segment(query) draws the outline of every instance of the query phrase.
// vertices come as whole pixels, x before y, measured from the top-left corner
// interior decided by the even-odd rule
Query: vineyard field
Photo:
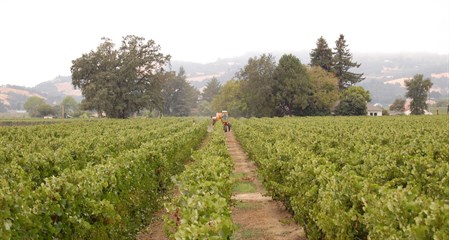
[[[231,198],[236,180],[231,176],[236,163],[227,147],[229,137],[235,135],[249,158],[256,163],[259,178],[272,198],[283,202],[298,224],[303,227],[308,239],[449,239],[449,117],[435,116],[362,117],[301,117],[232,119],[232,132],[224,133],[220,124],[216,124],[212,132],[208,133],[209,118],[180,118],[104,120],[75,120],[25,126],[0,126],[0,239],[132,239],[151,222],[154,213],[164,207],[165,231],[169,239],[232,239],[239,227],[232,218],[234,202]]]
[[[161,119],[146,119],[75,121],[46,125],[11,127],[0,127],[0,223],[0,239],[128,239],[149,222],[153,212],[160,207],[160,196],[172,184],[170,178],[183,169],[185,161],[189,159],[193,149],[197,148],[206,135],[206,126],[209,122],[204,119],[186,118],[165,118]]]
[[[272,197],[282,201],[295,215],[296,221],[303,226],[309,239],[449,239],[449,118],[445,116],[408,116],[404,117],[331,117],[243,119],[233,122],[234,130],[238,139],[250,157],[258,166],[259,174]]]

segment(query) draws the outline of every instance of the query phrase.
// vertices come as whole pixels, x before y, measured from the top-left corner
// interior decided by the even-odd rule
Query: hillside
[[[403,82],[405,80],[411,78],[416,74],[424,74],[425,77],[430,77],[434,85],[431,91],[433,95],[442,98],[449,98],[449,55],[427,54],[418,53],[412,54],[354,54],[354,60],[362,64],[360,68],[353,71],[364,73],[365,80],[358,84],[371,92],[373,103],[380,103],[385,106],[392,103],[397,97],[404,97],[406,91]],[[23,109],[23,104],[29,96],[39,96],[45,98],[48,103],[53,104],[59,103],[66,95],[73,96],[79,101],[82,99],[81,92],[72,88],[70,76],[58,76],[55,79],[41,83],[32,88],[10,85],[0,86],[0,111]],[[194,86],[199,89],[203,88],[212,77],[215,77],[222,83],[234,78],[236,73],[247,64],[249,57],[259,56],[263,53],[248,53],[238,57],[219,59],[214,62],[205,64],[182,61],[172,61],[170,68],[174,71],[179,71],[180,66],[184,68],[186,72],[188,81]],[[310,59],[307,51],[293,52],[294,55],[298,56],[303,63],[308,64]],[[281,57],[283,53],[272,53],[276,61]]]
[[[41,94],[31,89],[23,87],[11,85],[7,85],[5,86],[0,86],[0,112],[4,112],[10,109],[15,109],[19,110],[23,109],[23,104],[26,100],[27,98],[32,96],[36,96],[44,98],[45,97]]]
[[[34,87],[30,88],[20,86],[10,85],[0,86],[0,112],[12,111],[17,110],[23,110],[23,106],[27,99],[32,96],[37,96],[45,99],[47,103],[52,104],[56,104],[60,103],[65,96],[73,96],[77,100],[81,102],[82,96],[80,91],[74,89],[71,83],[71,77],[69,76],[67,77],[59,76],[54,79],[49,81],[43,82],[39,84]]]
[[[449,55],[418,53],[388,54],[354,54],[354,60],[361,64],[360,68],[354,70],[355,72],[364,73],[365,80],[358,84],[369,90],[372,96],[372,102],[381,104],[387,106],[393,102],[396,98],[404,97],[406,90],[403,81],[411,78],[416,74],[424,74],[425,78],[430,77],[434,85],[431,90],[436,95],[442,98],[449,98]],[[208,80],[215,76],[219,81],[223,83],[233,78],[238,71],[247,64],[248,59],[255,56],[259,56],[263,53],[251,53],[243,56],[232,58],[220,59],[213,63],[203,64],[173,61],[172,64],[172,70],[178,70],[182,65],[188,75],[188,80],[196,87],[200,89],[205,86]],[[301,52],[293,52],[303,63],[308,64],[310,60],[308,52],[303,51]],[[283,53],[272,53],[276,61],[281,57]]]
[[[55,78],[55,79],[38,84],[32,89],[41,93],[45,96],[48,103],[52,104],[56,104],[60,102],[65,96],[73,96],[76,100],[81,101],[82,97],[81,91],[79,89],[75,90],[71,82],[72,81],[71,76],[59,76]]]

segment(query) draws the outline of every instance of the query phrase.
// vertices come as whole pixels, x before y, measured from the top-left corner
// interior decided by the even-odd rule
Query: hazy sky
[[[173,60],[184,60],[204,63],[214,61],[219,58],[238,56],[248,52],[287,52],[305,50],[309,51],[316,46],[316,40],[322,35],[333,48],[340,33],[344,34],[348,45],[355,56],[357,52],[422,52],[449,53],[449,0],[324,0],[320,1],[276,0],[227,0],[223,1],[211,0],[128,0],[124,1],[74,0],[0,0],[0,84],[10,84],[32,86],[60,75],[70,75],[71,61],[97,47],[103,37],[109,37],[119,46],[122,36],[132,34],[155,40],[161,47],[163,53],[171,55]]]

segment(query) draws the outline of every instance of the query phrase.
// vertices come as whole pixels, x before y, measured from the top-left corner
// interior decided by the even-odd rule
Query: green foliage
[[[203,100],[208,102],[212,102],[215,96],[219,94],[222,86],[221,85],[217,78],[213,77],[209,82],[207,82],[202,94]]]
[[[145,41],[145,38],[130,35],[123,38],[121,47],[116,49],[114,43],[109,39],[102,39],[105,41],[99,45],[96,50],[82,56],[72,61],[72,83],[76,88],[80,88],[84,97],[82,103],[82,107],[86,110],[97,110],[100,116],[103,111],[108,117],[117,118],[124,118],[128,117],[132,114],[146,108],[151,109],[161,105],[161,79],[160,75],[164,72],[163,66],[169,62],[171,56],[160,53],[160,46],[155,44],[153,40]]]
[[[247,106],[247,112],[249,116],[261,117],[264,116],[273,116],[275,103],[273,92],[273,88],[275,84],[274,80],[274,76],[276,65],[274,58],[271,54],[264,54],[259,57],[250,58],[247,64],[240,71],[237,75],[241,82],[241,90]]]
[[[390,105],[389,110],[392,111],[404,112],[405,109],[404,108],[406,101],[405,99],[399,98],[398,99],[394,99],[396,100]]]
[[[428,107],[426,103],[428,93],[433,84],[429,78],[425,79],[422,74],[416,74],[413,78],[405,81],[405,83],[407,90],[406,97],[413,99],[410,105],[411,114],[416,115],[420,115],[424,114],[424,110],[427,110]]]
[[[233,181],[231,179],[231,174],[233,167],[233,163],[227,151],[225,139],[223,132],[218,130],[220,126],[216,125],[210,141],[205,147],[194,153],[193,158],[194,162],[185,168],[187,169],[174,179],[179,193],[173,200],[165,205],[168,213],[164,218],[165,223],[164,227],[170,238],[171,239],[229,239],[235,230],[235,226],[231,220],[230,200],[232,192]]]
[[[213,77],[206,85],[201,95],[202,95],[202,99],[199,103],[199,111],[200,115],[204,116],[208,116],[213,115],[214,111],[212,105],[213,100],[219,95],[222,88],[222,86],[220,82],[219,82],[217,78]]]
[[[38,117],[41,117],[54,114],[56,113],[54,107],[51,106],[47,104],[43,104],[39,105],[37,110],[39,114],[38,113]]]
[[[0,216],[0,236],[4,239],[125,239],[134,238],[134,234],[151,220],[152,213],[160,207],[160,197],[171,183],[170,178],[182,169],[184,162],[191,154],[191,149],[197,147],[204,137],[207,121],[198,122],[190,118],[180,119],[166,118],[164,119],[140,119],[123,121],[111,120],[105,121],[73,122],[48,126],[36,126],[16,128],[1,128],[0,140],[2,144],[0,150]]]
[[[364,79],[363,74],[353,73],[348,71],[353,67],[358,68],[361,64],[352,61],[352,55],[350,52],[347,44],[342,33],[339,38],[336,42],[336,46],[334,49],[335,51],[333,57],[333,66],[332,71],[336,76],[339,80],[339,88],[341,91],[353,86]]]
[[[234,100],[232,105],[237,106],[238,112],[235,116],[260,117],[312,115],[329,115],[331,111],[338,99],[338,87],[339,79],[334,76],[333,73],[329,73],[317,67],[308,68],[300,62],[298,58],[290,54],[282,56],[277,65],[272,56],[263,54],[262,56],[249,59],[248,64],[237,74],[239,85],[239,89],[233,89],[232,94],[227,94],[231,98],[225,99],[222,93],[219,97],[220,99],[213,103],[213,108],[224,109],[217,104],[226,105],[232,98],[236,97],[240,100]],[[311,55],[316,56],[319,50],[315,50]]]
[[[226,82],[221,89],[220,94],[214,98],[211,108],[213,113],[220,112],[225,109],[235,117],[247,116],[247,104],[244,100],[243,93],[241,88],[242,82],[234,80],[229,80],[231,81]]]
[[[311,57],[310,65],[320,67],[326,71],[331,72],[333,68],[333,55],[332,50],[328,45],[325,39],[321,36],[317,41],[316,43],[317,47],[310,52],[310,59]]]
[[[273,85],[273,92],[277,117],[278,116],[293,115],[300,115],[308,105],[309,99],[312,93],[311,88],[311,82],[305,66],[301,64],[299,59],[291,54],[288,55],[283,55],[279,61],[275,71],[275,81]]]
[[[252,193],[257,192],[256,186],[253,183],[249,182],[241,182],[236,184],[233,190],[233,192],[242,193]]]
[[[449,171],[449,127],[449,119],[444,116],[414,116],[407,118],[396,117],[382,118],[354,117],[328,118],[321,117],[309,118],[271,118],[234,120],[234,131],[243,147],[250,157],[259,167],[258,171],[269,194],[274,198],[283,200],[286,206],[294,211],[296,220],[303,225],[309,239],[449,239],[449,201],[449,179],[446,175]]]
[[[24,104],[24,109],[28,112],[31,117],[42,117],[47,115],[54,114],[54,111],[52,107],[45,102],[45,100],[39,97],[35,96],[30,96]]]
[[[329,115],[332,108],[338,100],[339,98],[338,83],[338,79],[331,73],[326,72],[324,69],[317,67],[313,67],[307,70],[311,81],[312,92],[312,96],[310,97],[309,102],[307,109],[307,115]]]
[[[363,89],[363,87],[357,86],[353,86],[342,92],[342,96],[340,100],[339,106],[337,107],[336,112],[338,115],[351,116],[360,116],[367,115],[367,102],[371,101],[371,97],[369,91]]]
[[[169,116],[189,116],[193,108],[197,107],[197,103],[199,92],[194,87],[187,82],[184,69],[181,67],[177,75],[173,72],[169,72],[164,74],[164,81],[162,91],[162,98],[163,102],[162,113]]]
[[[79,108],[79,103],[71,96],[64,97],[64,98],[60,104],[61,110],[61,116],[64,116],[64,118],[70,115],[71,116],[78,116],[80,115]]]

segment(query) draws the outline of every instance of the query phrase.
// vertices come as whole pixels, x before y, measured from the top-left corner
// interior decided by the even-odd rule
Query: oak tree
[[[336,111],[337,115],[356,116],[360,116],[367,115],[367,103],[371,101],[371,97],[369,92],[362,87],[358,86],[352,86],[342,92],[342,95],[340,99],[340,103]]]
[[[145,38],[130,35],[123,38],[121,46],[115,49],[115,44],[109,39],[105,38],[95,51],[91,51],[72,61],[72,84],[77,88],[81,89],[84,99],[82,102],[82,107],[87,110],[97,110],[100,116],[104,112],[107,117],[118,118],[126,118],[135,113],[146,108],[151,109],[161,105],[162,100],[160,96],[161,88],[161,76],[164,71],[164,66],[170,61],[170,56],[162,54],[159,46],[152,40],[145,41]]]

